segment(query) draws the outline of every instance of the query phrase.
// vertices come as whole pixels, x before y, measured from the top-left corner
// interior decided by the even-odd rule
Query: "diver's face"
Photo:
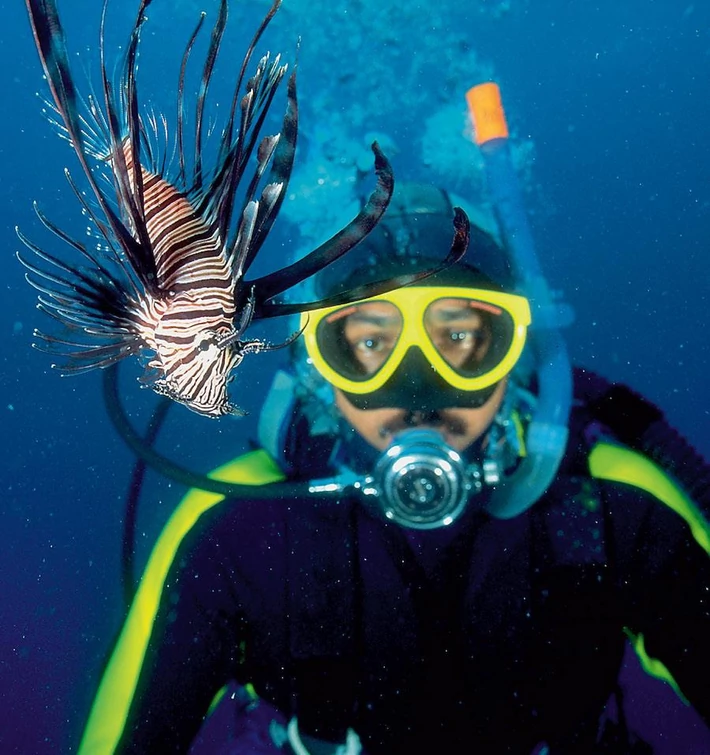
[[[449,408],[430,411],[419,410],[415,407],[410,409],[390,408],[362,410],[354,406],[342,392],[336,389],[336,404],[344,417],[371,445],[381,450],[389,446],[395,434],[406,429],[419,428],[433,429],[441,433],[446,443],[457,450],[462,451],[481,437],[489,428],[500,406],[505,390],[503,379],[485,404],[477,408]],[[438,300],[427,308],[424,324],[428,335],[440,355],[454,368],[472,360],[482,361],[491,344],[491,334],[479,312],[471,308],[465,300],[449,298]],[[392,304],[377,301],[359,305],[356,311],[348,316],[342,335],[349,344],[351,352],[365,375],[376,372],[392,352],[402,328],[401,314]]]
[[[406,429],[421,428],[433,429],[442,434],[445,442],[457,451],[462,451],[483,436],[489,428],[502,402],[507,382],[505,378],[497,386],[490,398],[483,406],[476,408],[449,408],[431,411],[393,408],[373,409],[365,410],[356,408],[339,389],[335,389],[336,404],[342,415],[367,442],[379,450],[383,450],[391,444],[394,435]]]

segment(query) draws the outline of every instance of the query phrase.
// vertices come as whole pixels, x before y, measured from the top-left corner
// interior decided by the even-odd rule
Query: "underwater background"
[[[710,4],[665,0],[543,0],[394,2],[390,0],[286,0],[264,42],[293,62],[298,38],[300,133],[295,174],[282,214],[260,257],[263,270],[278,268],[332,234],[351,214],[361,172],[372,170],[370,143],[376,136],[391,158],[399,180],[434,181],[476,202],[483,191],[479,158],[468,137],[464,93],[472,85],[493,77],[501,86],[538,250],[552,287],[563,291],[577,318],[565,334],[574,362],[626,383],[660,404],[673,424],[710,458],[708,309],[710,304]],[[74,750],[107,653],[121,623],[120,550],[125,497],[134,459],[106,418],[99,373],[61,379],[50,367],[51,358],[30,348],[33,327],[48,327],[14,254],[20,247],[14,226],[49,250],[63,252],[62,243],[47,236],[32,210],[33,199],[61,227],[81,237],[87,226],[62,172],[66,166],[79,179],[78,161],[41,113],[46,90],[22,1],[0,1],[0,74],[5,97],[0,126],[1,285],[0,334],[0,479],[2,486],[2,543],[0,553],[0,753],[62,753]],[[254,438],[259,405],[284,354],[250,356],[238,370],[230,392],[235,403],[250,413],[245,419],[211,421],[174,406],[156,446],[167,455],[204,472],[245,451]],[[201,10],[215,18],[217,0],[155,0],[150,9],[140,62],[140,94],[174,122],[174,89],[183,48]],[[682,706],[668,687],[646,678],[631,661],[623,675],[630,724],[661,753],[710,753],[710,735],[693,711]],[[227,38],[210,99],[226,108],[247,42],[270,4],[256,0],[232,0]],[[79,88],[96,69],[100,4],[65,0],[59,3]],[[140,563],[184,489],[151,472],[144,485],[138,532]],[[136,384],[138,364],[121,365],[121,398],[136,426],[144,427],[158,399]],[[109,2],[107,48],[110,62],[127,38],[138,3]],[[284,339],[293,324],[276,322],[258,329],[273,341]],[[369,173],[361,186],[375,184]]]

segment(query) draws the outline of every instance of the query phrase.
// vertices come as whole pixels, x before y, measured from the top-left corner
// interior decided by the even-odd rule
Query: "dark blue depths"
[[[673,423],[707,456],[710,452],[707,376],[710,354],[705,324],[709,297],[710,119],[705,88],[710,66],[710,7],[673,1],[570,3],[557,0],[482,4],[480,9],[465,11],[423,3],[398,9],[402,34],[384,33],[382,16],[366,2],[329,4],[333,18],[306,14],[299,0],[287,1],[274,29],[279,41],[303,35],[299,64],[304,117],[300,159],[309,160],[323,140],[347,124],[349,142],[365,143],[367,132],[389,135],[399,148],[392,158],[398,177],[426,180],[441,174],[422,160],[421,136],[431,109],[462,106],[463,89],[476,81],[459,80],[460,59],[474,50],[481,67],[490,66],[500,82],[517,139],[534,144],[534,158],[528,158],[530,211],[542,261],[554,288],[563,289],[578,318],[567,334],[573,359],[615,380],[625,381],[662,405]],[[2,317],[0,323],[0,440],[4,543],[0,551],[0,648],[0,750],[9,753],[58,753],[70,750],[87,712],[107,647],[122,618],[119,585],[119,550],[123,500],[132,460],[107,424],[97,375],[63,380],[49,370],[49,359],[29,348],[32,328],[43,324],[13,253],[19,246],[13,226],[43,240],[31,204],[35,198],[50,217],[81,236],[85,225],[61,173],[66,165],[79,175],[73,157],[40,115],[41,74],[22,3],[1,2],[0,59],[5,116],[0,124]],[[280,355],[267,355],[244,364],[234,385],[235,401],[252,413],[244,421],[213,423],[175,408],[159,445],[197,468],[208,469],[244,451],[255,431],[255,415]],[[624,672],[632,718],[661,753],[710,752],[706,731],[667,689],[647,682],[631,663]],[[155,54],[140,61],[145,90],[161,90],[195,18],[202,6],[192,2],[170,3],[172,16],[156,1],[147,38]],[[88,14],[83,3],[67,0],[60,5],[79,73],[96,63],[97,8]],[[148,477],[139,532],[139,554],[143,557],[182,491],[160,479]],[[298,247],[298,226],[288,217],[269,241],[274,270]],[[154,400],[135,386],[136,365],[125,368],[125,397],[136,423],[147,417]],[[241,29],[254,28],[265,3],[252,12],[237,9]],[[131,24],[127,3],[114,3],[110,11],[123,30]],[[368,82],[391,95],[389,103],[361,99]],[[328,206],[335,194],[326,181],[313,195],[315,205]],[[442,165],[453,162],[444,135],[440,154],[425,153]],[[400,67],[389,79],[377,65],[378,55]],[[336,30],[346,54],[340,62],[327,29]],[[287,325],[275,325],[269,334],[275,341],[287,332]],[[418,22],[437,11],[434,29]],[[360,55],[348,53],[358,36],[362,36]],[[465,177],[456,176],[457,191],[465,194]],[[118,31],[109,35],[115,45],[124,40]],[[382,49],[366,49],[382,39]]]

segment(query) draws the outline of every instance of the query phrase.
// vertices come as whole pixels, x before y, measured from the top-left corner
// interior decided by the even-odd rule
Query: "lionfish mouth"
[[[373,144],[377,184],[362,211],[338,234],[298,261],[272,273],[250,280],[244,279],[271,230],[285,196],[292,171],[298,131],[298,115],[295,72],[288,77],[281,130],[278,134],[262,135],[263,125],[288,68],[267,53],[252,66],[254,51],[281,3],[275,0],[258,27],[244,57],[211,166],[203,155],[208,96],[227,21],[227,0],[220,0],[197,93],[191,98],[186,91],[186,71],[206,14],[202,14],[184,49],[177,77],[177,118],[173,134],[168,117],[139,103],[136,81],[138,56],[146,10],[153,0],[141,0],[116,83],[112,83],[105,61],[106,4],[103,9],[99,36],[101,96],[79,97],[70,67],[65,35],[54,0],[26,0],[35,40],[54,103],[54,121],[74,149],[95,201],[89,201],[67,171],[70,187],[101,238],[101,252],[69,236],[37,210],[39,221],[73,251],[74,261],[44,251],[18,231],[21,240],[36,256],[31,261],[17,255],[28,270],[27,279],[39,292],[38,307],[59,322],[65,332],[56,334],[37,333],[40,348],[60,359],[56,367],[65,375],[106,367],[156,344],[158,329],[171,357],[162,361],[162,377],[171,383],[170,397],[206,416],[225,414],[227,381],[239,360],[201,360],[193,346],[196,337],[216,321],[232,323],[229,334],[217,339],[218,350],[234,349],[241,356],[275,347],[268,343],[242,338],[251,321],[329,306],[334,300],[284,304],[277,297],[349,251],[375,227],[388,205],[393,189],[392,169],[377,145]],[[457,229],[449,256],[434,270],[359,287],[338,296],[337,303],[353,301],[400,286],[455,262],[464,254],[468,235]],[[187,139],[187,100],[193,100],[194,133]],[[198,406],[191,396],[210,396]],[[176,165],[166,157],[175,152]]]

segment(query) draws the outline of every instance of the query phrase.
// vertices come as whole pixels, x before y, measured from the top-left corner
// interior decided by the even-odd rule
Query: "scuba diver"
[[[483,752],[489,753],[628,753],[649,751],[626,728],[621,706],[615,718],[604,712],[610,700],[621,702],[617,680],[627,642],[710,723],[710,527],[710,470],[647,399],[578,368],[554,475],[540,495],[538,476],[550,473],[530,439],[531,425],[556,424],[558,415],[540,416],[540,395],[558,387],[525,356],[534,326],[530,300],[516,289],[515,269],[492,215],[465,206],[472,224],[469,260],[387,295],[309,313],[289,368],[277,373],[261,414],[259,447],[237,460],[221,478],[261,486],[262,496],[233,498],[192,490],[175,516],[183,522],[157,544],[100,687],[79,753],[185,752],[346,754]],[[319,273],[317,284],[322,295],[430,265],[450,246],[454,201],[434,186],[401,183],[383,220],[353,254]],[[220,715],[228,721],[226,741],[211,749],[206,745],[210,722]],[[288,498],[268,494],[285,481],[300,492]],[[523,497],[505,487],[513,479]]]
[[[490,206],[471,206],[435,186],[399,183],[383,219],[354,250],[316,275],[314,293],[332,305],[301,316],[302,337],[293,343],[289,367],[277,372],[260,414],[256,448],[202,478],[158,455],[149,445],[160,424],[157,412],[143,441],[132,429],[110,390],[107,403],[117,429],[142,460],[192,486],[159,536],[137,589],[126,589],[131,605],[95,698],[78,753],[144,753],[342,755],[469,752],[530,754],[645,753],[650,749],[627,724],[619,673],[629,644],[649,674],[663,679],[710,724],[710,467],[667,422],[659,409],[629,388],[570,365],[559,330],[570,318],[548,289],[537,260],[507,144],[507,129],[496,85],[488,83],[470,89],[467,96],[486,169]],[[442,270],[438,263],[461,228],[462,206],[469,218],[470,250],[465,260]],[[376,282],[399,280],[411,285],[354,301],[339,294]]]

